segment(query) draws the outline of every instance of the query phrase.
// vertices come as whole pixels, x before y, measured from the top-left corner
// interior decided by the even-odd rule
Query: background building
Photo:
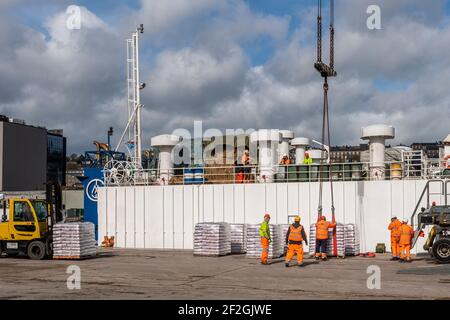
[[[66,139],[63,135],[63,130],[49,130],[47,134],[47,181],[50,182],[58,183],[62,186],[66,186]]]
[[[38,191],[45,191],[47,182],[55,182],[65,186],[66,158],[66,139],[62,134],[62,130],[47,131],[47,128],[26,125],[24,120],[11,119],[5,116],[0,116],[0,191],[5,192]]]
[[[38,191],[45,190],[45,185],[47,177],[47,130],[43,128],[28,126],[19,121],[15,122],[6,121],[3,117],[0,122],[0,185],[1,191],[15,192],[16,191]]]
[[[337,146],[331,147],[330,152],[330,159],[332,163],[336,163],[357,162],[361,162],[361,153],[368,150],[369,148],[368,144],[361,144],[358,146]]]
[[[414,151],[418,151],[422,150],[426,156],[430,159],[438,159],[440,158],[440,154],[439,150],[444,146],[442,142],[437,142],[433,143],[414,143],[410,146]]]

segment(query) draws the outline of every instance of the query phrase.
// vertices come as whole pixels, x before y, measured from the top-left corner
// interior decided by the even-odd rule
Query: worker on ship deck
[[[303,164],[306,165],[310,165],[314,162],[312,162],[312,158],[310,158],[310,156],[308,152],[305,153],[305,159],[304,157]]]

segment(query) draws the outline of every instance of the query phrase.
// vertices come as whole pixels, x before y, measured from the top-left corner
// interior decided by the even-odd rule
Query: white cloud
[[[298,13],[302,23],[289,37],[290,17],[278,17],[252,11],[242,0],[178,0],[168,1],[150,0],[141,2],[141,8],[135,12],[125,11],[119,27],[107,24],[86,8],[82,9],[82,30],[67,30],[65,8],[45,21],[50,38],[0,13],[0,76],[0,112],[25,119],[30,123],[63,128],[69,138],[69,152],[90,148],[91,139],[104,139],[107,128],[113,125],[118,136],[126,122],[125,81],[125,36],[139,23],[145,23],[146,31],[142,39],[142,80],[148,84],[141,100],[146,106],[143,116],[145,148],[152,135],[170,132],[178,127],[191,128],[194,120],[205,120],[205,126],[223,128],[292,128],[300,135],[319,138],[321,129],[322,87],[320,76],[313,70],[315,29],[314,8],[304,8]],[[383,31],[372,32],[365,28],[365,0],[344,0],[338,6],[336,61],[339,77],[331,80],[330,103],[334,142],[342,144],[359,143],[360,126],[374,123],[388,123],[397,127],[398,142],[431,141],[444,137],[449,132],[450,94],[447,84],[450,74],[450,27],[442,23],[446,18],[440,10],[443,1],[439,0],[428,5],[418,0],[381,1],[383,13]],[[275,54],[265,64],[253,66],[244,48],[258,43],[262,38],[275,48]],[[386,90],[378,86],[381,80],[400,84],[396,90]],[[9,1],[8,9],[15,4]]]

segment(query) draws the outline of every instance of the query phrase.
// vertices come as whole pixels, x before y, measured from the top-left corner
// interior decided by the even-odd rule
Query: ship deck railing
[[[385,162],[376,166],[366,162],[334,163],[321,165],[317,163],[310,164],[272,165],[268,166],[256,165],[243,166],[239,165],[219,165],[213,164],[181,167],[169,170],[149,169],[141,169],[133,170],[127,169],[122,172],[115,170],[104,170],[105,186],[150,185],[193,185],[216,184],[275,183],[285,183],[302,182],[307,183],[323,181],[323,182],[362,181],[403,180],[409,180],[450,179],[450,170],[442,160],[426,160],[413,165],[400,162]]]

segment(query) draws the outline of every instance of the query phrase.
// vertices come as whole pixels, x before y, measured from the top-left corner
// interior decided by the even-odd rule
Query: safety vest
[[[291,241],[299,242],[303,241],[302,232],[303,228],[301,225],[297,228],[295,228],[292,224],[290,227],[290,231],[288,240]]]
[[[391,237],[394,238],[400,238],[401,232],[401,227],[402,225],[400,221],[398,220],[396,220],[390,223],[388,228],[391,232]]]
[[[307,158],[309,159],[305,158],[304,157],[303,164],[309,165],[312,164],[312,158]]]
[[[403,224],[400,229],[400,239],[399,244],[407,245],[411,244],[412,237],[414,232],[412,228],[408,225],[407,224]]]
[[[330,223],[327,221],[322,220],[316,223],[316,239],[321,240],[329,239],[328,238],[328,230],[330,227]]]
[[[269,223],[265,221],[263,221],[260,227],[260,236],[269,239],[270,237],[270,232]]]

